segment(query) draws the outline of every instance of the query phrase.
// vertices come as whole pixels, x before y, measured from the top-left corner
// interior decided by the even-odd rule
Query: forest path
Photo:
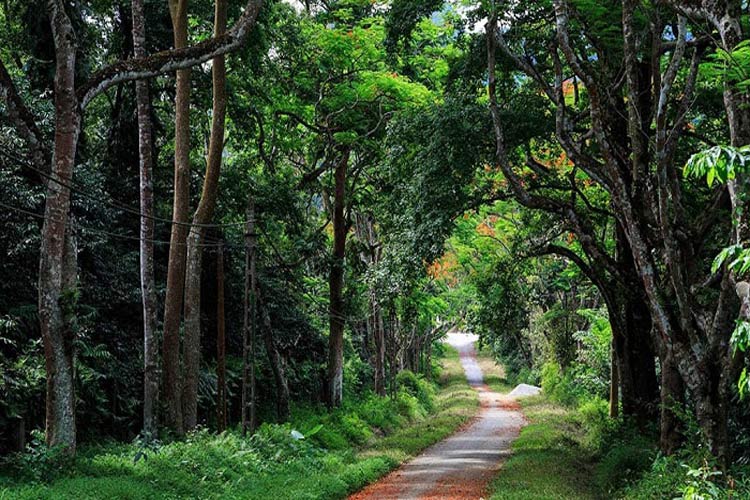
[[[450,500],[479,499],[485,495],[488,484],[498,471],[504,458],[509,455],[511,445],[525,422],[515,398],[492,391],[484,384],[482,370],[477,362],[475,350],[476,336],[470,334],[450,333],[447,342],[459,351],[461,362],[470,385],[479,392],[481,408],[477,416],[467,425],[450,437],[432,446],[379,481],[351,496],[349,500],[383,499],[414,500]]]

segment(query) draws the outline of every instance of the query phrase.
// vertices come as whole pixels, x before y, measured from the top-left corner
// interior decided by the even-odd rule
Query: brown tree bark
[[[227,428],[227,399],[226,376],[226,349],[225,326],[224,263],[223,245],[219,245],[217,251],[217,362],[217,431],[222,432]]]
[[[286,374],[285,361],[278,349],[273,333],[273,329],[269,310],[267,304],[259,292],[259,307],[262,317],[263,328],[261,330],[261,336],[262,336],[273,375],[276,389],[276,405],[277,417],[279,422],[284,422],[288,420],[290,412],[290,394],[288,382]]]
[[[611,357],[610,370],[610,384],[609,407],[609,414],[610,418],[617,418],[619,415],[619,393],[620,389],[619,374],[617,355],[613,339],[610,352]]]
[[[52,159],[45,201],[45,218],[41,238],[38,298],[40,325],[45,353],[47,376],[47,440],[49,445],[62,445],[71,455],[75,450],[75,405],[72,338],[73,309],[63,298],[75,298],[75,293],[65,288],[76,280],[66,274],[64,242],[70,207],[70,192],[67,187],[72,177],[81,125],[81,112],[93,98],[114,85],[156,76],[179,69],[184,69],[237,49],[244,43],[254,25],[263,2],[259,0],[249,0],[243,13],[229,32],[218,38],[213,38],[192,46],[119,62],[101,70],[75,89],[76,36],[61,0],[48,0],[46,4],[55,46],[55,131],[53,148],[49,148],[33,114],[25,104],[4,65],[0,61],[0,97],[10,122],[29,148],[32,161],[39,171],[43,171],[42,165],[51,155]],[[67,319],[63,311],[64,305],[70,314]]]
[[[245,242],[246,247],[245,260],[244,295],[243,302],[244,315],[243,324],[243,369],[241,395],[241,423],[243,435],[254,432],[255,428],[255,339],[256,323],[257,289],[256,280],[256,248],[257,242],[255,230],[255,207],[252,193],[250,195],[246,215],[247,225],[246,223]]]
[[[201,196],[187,240],[187,256],[185,284],[183,367],[183,423],[186,430],[192,430],[197,424],[197,399],[200,362],[200,291],[202,263],[202,250],[205,239],[205,225],[211,222],[216,204],[224,143],[226,110],[226,72],[225,57],[221,55],[213,59],[212,77],[213,81],[213,99],[212,124],[207,159],[206,171]],[[215,15],[214,36],[219,37],[225,32],[227,21],[227,0],[215,0]]]
[[[329,277],[329,291],[330,295],[329,316],[328,369],[327,367],[328,385],[327,397],[329,406],[333,408],[341,406],[343,395],[343,348],[345,323],[343,294],[344,278],[345,251],[347,231],[347,224],[344,213],[346,202],[346,184],[349,150],[345,149],[338,160],[334,173],[335,185],[334,189],[333,226],[334,239],[331,266]]]
[[[136,84],[136,99],[139,136],[139,193],[141,217],[139,250],[140,258],[140,275],[143,317],[144,369],[143,414],[143,432],[145,436],[155,436],[157,431],[157,415],[159,382],[158,363],[158,346],[155,334],[157,316],[157,302],[154,275],[154,250],[153,246],[154,234],[153,169],[151,107],[148,81],[138,80]],[[132,7],[134,56],[145,57],[145,22],[143,0],[132,0]]]
[[[661,366],[661,389],[660,440],[659,444],[662,452],[667,455],[673,454],[683,442],[680,421],[677,412],[684,404],[685,388],[680,374],[672,354],[666,349],[662,349]]]
[[[173,212],[169,251],[167,283],[164,311],[162,354],[163,362],[163,391],[165,407],[165,425],[180,436],[185,432],[182,404],[182,379],[180,371],[180,326],[185,278],[186,254],[186,241],[188,230],[190,150],[190,69],[177,70],[176,83],[175,114],[175,140]],[[169,0],[175,50],[187,47],[187,0]]]
[[[66,188],[72,178],[81,124],[81,118],[75,91],[75,72],[76,56],[75,37],[71,23],[60,0],[49,0],[48,7],[56,54],[55,75],[55,139],[52,162],[51,177],[61,183],[49,180],[47,186],[44,223],[42,229],[39,277],[39,316],[46,363],[47,386],[46,403],[46,441],[49,446],[61,446],[70,454],[74,454],[76,446],[73,333],[71,323],[74,318],[75,294],[75,249],[69,224],[70,190]]]

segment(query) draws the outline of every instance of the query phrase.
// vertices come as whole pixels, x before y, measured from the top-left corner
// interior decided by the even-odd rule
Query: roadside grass
[[[520,400],[525,415],[529,422],[512,446],[512,455],[503,466],[490,488],[493,500],[580,500],[602,498],[594,476],[595,460],[584,444],[587,438],[585,429],[581,427],[572,410],[548,402],[543,395]]]
[[[493,391],[503,394],[510,392],[513,388],[507,381],[505,370],[503,366],[498,364],[493,357],[489,349],[485,348],[477,351],[477,361],[482,371],[485,384]]]
[[[406,375],[396,398],[383,399],[370,395],[330,413],[320,409],[297,409],[289,425],[263,425],[254,436],[248,439],[233,431],[218,435],[203,431],[193,433],[184,441],[166,444],[137,462],[133,459],[140,449],[135,445],[114,444],[84,447],[73,463],[47,464],[42,462],[0,471],[0,499],[175,499],[179,498],[224,499],[333,499],[342,498],[379,478],[425,448],[451,434],[478,410],[478,396],[466,383],[456,350],[447,349],[439,382],[436,387]],[[297,440],[291,437],[292,428],[308,434],[309,438]],[[43,479],[33,474],[41,467],[50,476]]]

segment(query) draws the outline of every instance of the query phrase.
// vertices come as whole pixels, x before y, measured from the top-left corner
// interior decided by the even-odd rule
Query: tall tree
[[[212,221],[217,199],[220,173],[224,146],[226,108],[226,67],[224,55],[214,58],[212,67],[213,95],[212,122],[202,194],[193,221],[187,241],[187,260],[185,282],[185,324],[183,394],[183,421],[185,430],[192,430],[197,425],[197,402],[200,361],[200,319],[202,252],[205,239],[206,225]],[[214,36],[220,36],[226,31],[227,17],[227,0],[216,0],[215,7]]]
[[[174,167],[172,222],[170,239],[166,294],[164,306],[163,337],[163,389],[165,408],[165,424],[179,435],[185,432],[182,403],[182,391],[183,381],[180,371],[180,325],[185,279],[186,239],[188,235],[190,154],[190,68],[177,70],[176,77]],[[175,49],[183,49],[188,44],[188,29],[187,0],[168,0],[173,29],[173,41]]]
[[[218,246],[217,257],[217,337],[216,341],[217,347],[217,429],[221,433],[227,428],[227,395],[226,372],[226,348],[225,325],[225,302],[224,291],[225,285],[223,244]]]
[[[46,151],[52,150],[51,169],[37,168],[49,171],[45,201],[45,214],[41,241],[38,291],[40,324],[45,353],[47,374],[47,442],[51,445],[61,445],[71,454],[75,452],[76,440],[74,374],[74,354],[73,350],[76,291],[72,288],[75,281],[75,267],[65,264],[73,261],[70,255],[66,258],[66,248],[74,248],[70,243],[66,244],[66,229],[70,224],[70,184],[73,175],[83,110],[98,95],[117,84],[151,77],[200,64],[216,56],[235,50],[243,44],[256,20],[262,4],[262,0],[250,0],[238,21],[226,34],[192,46],[119,62],[103,68],[76,87],[76,35],[64,3],[60,0],[48,0],[47,7],[55,49],[54,140],[52,148],[45,147],[46,139],[40,134],[36,119],[19,93],[6,68],[0,63],[0,99],[7,107],[12,124],[19,135],[30,147],[35,163],[44,160]]]
[[[156,435],[159,380],[158,363],[158,348],[155,329],[156,325],[157,302],[154,275],[154,223],[152,134],[151,107],[148,81],[139,79],[136,83],[136,98],[138,123],[139,161],[140,238],[139,248],[140,262],[140,277],[143,312],[143,347],[144,369],[143,412],[143,431],[146,436]],[[141,58],[146,55],[145,42],[145,20],[143,0],[133,0],[132,5],[134,57]]]
[[[349,148],[344,148],[341,152],[336,164],[334,175],[333,231],[334,235],[331,268],[329,275],[329,291],[330,295],[329,316],[328,381],[328,391],[327,395],[329,406],[336,407],[341,405],[343,397],[343,357],[345,317],[343,294],[346,240],[348,231],[348,224],[345,216],[347,171],[350,153]]]

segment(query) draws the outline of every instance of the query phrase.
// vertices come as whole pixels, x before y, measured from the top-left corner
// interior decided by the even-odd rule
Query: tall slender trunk
[[[219,245],[217,253],[217,363],[217,427],[219,432],[225,431],[227,424],[227,399],[226,376],[226,350],[225,327],[224,264],[223,245]]]
[[[245,236],[246,252],[245,261],[243,340],[243,370],[241,394],[241,424],[243,434],[252,433],[255,429],[255,340],[256,318],[256,250],[255,217],[255,204],[251,193],[246,213],[247,222]]]
[[[333,225],[334,238],[332,258],[329,282],[330,304],[329,308],[330,326],[328,350],[328,402],[331,407],[337,407],[341,405],[343,396],[343,342],[345,324],[343,295],[345,250],[347,230],[347,225],[344,214],[346,199],[346,178],[349,155],[349,150],[344,150],[336,166],[334,176],[335,181],[334,196]]]
[[[184,309],[185,321],[183,391],[183,423],[186,430],[192,430],[197,424],[197,398],[200,363],[200,293],[202,261],[202,250],[205,237],[205,225],[211,222],[216,204],[225,133],[226,101],[226,70],[225,59],[223,55],[213,59],[212,75],[213,79],[213,100],[212,123],[206,170],[201,197],[193,221],[187,241],[187,258],[185,282],[185,305]],[[216,0],[214,35],[218,37],[225,32],[227,21],[227,0]]]
[[[274,378],[276,393],[276,403],[277,417],[280,422],[285,422],[289,417],[290,410],[289,406],[290,398],[290,392],[286,372],[284,359],[279,351],[274,338],[270,314],[267,304],[259,292],[259,306],[262,317],[263,326],[261,335],[263,339],[267,354]]]
[[[148,80],[138,80],[136,84],[136,97],[139,138],[139,193],[141,214],[139,251],[140,255],[140,275],[142,299],[143,317],[144,370],[143,411],[143,431],[146,436],[155,436],[157,429],[157,415],[159,380],[158,365],[158,346],[155,334],[156,324],[156,293],[154,277],[154,254],[153,241],[154,237],[153,167],[151,109]],[[142,57],[146,56],[145,43],[145,22],[143,0],[132,0],[132,6],[134,57]]]
[[[372,293],[371,299],[373,310],[373,332],[375,347],[375,392],[381,396],[385,396],[386,392],[385,357],[385,337],[382,313],[380,306],[374,293]]]
[[[75,37],[71,23],[60,0],[49,0],[48,7],[56,54],[55,91],[55,135],[51,174],[53,178],[47,184],[44,224],[42,228],[39,277],[39,316],[46,363],[47,386],[46,401],[46,441],[51,446],[63,446],[69,454],[75,453],[76,443],[74,374],[74,332],[72,328],[74,317],[76,272],[75,247],[72,230],[69,226],[70,192],[66,186],[72,178],[81,123],[81,119],[74,87],[76,54]]]
[[[610,371],[610,384],[609,407],[609,416],[616,419],[619,415],[619,392],[620,388],[619,375],[619,371],[617,359],[617,353],[615,347],[614,339],[613,339],[610,350],[611,354]]]
[[[174,187],[172,226],[170,240],[163,332],[163,390],[166,413],[165,424],[179,435],[185,434],[182,410],[182,379],[180,375],[180,325],[184,286],[186,261],[186,241],[188,230],[189,200],[190,140],[190,68],[176,71]],[[187,0],[170,0],[169,4],[174,34],[174,45],[176,49],[187,47]]]

